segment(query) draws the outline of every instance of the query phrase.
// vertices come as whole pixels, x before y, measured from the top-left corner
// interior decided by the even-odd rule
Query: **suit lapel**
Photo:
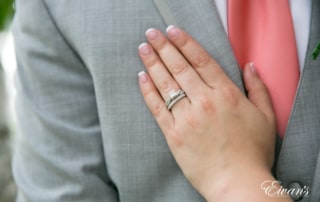
[[[244,90],[241,75],[241,73],[234,56],[229,42],[213,0],[203,0],[199,1],[189,0],[154,0],[156,6],[167,25],[176,25],[184,29],[196,39],[217,61],[224,69],[226,73],[236,84],[241,90]]]
[[[320,139],[320,59],[316,60],[317,61],[312,60],[312,52],[318,40],[320,40],[320,0],[313,0],[312,11],[311,27],[308,47],[304,69],[301,75],[299,86],[297,92],[296,98],[288,125],[287,131],[283,142],[279,158],[277,173],[278,178],[284,183],[284,187],[289,185],[287,184],[293,181],[299,182],[302,186],[306,185],[316,192],[312,192],[312,201],[318,201],[320,195],[315,190],[320,189],[319,180],[320,182],[320,162],[318,161],[319,157]]]

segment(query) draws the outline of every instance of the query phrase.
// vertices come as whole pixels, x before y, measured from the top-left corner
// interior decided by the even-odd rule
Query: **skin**
[[[167,30],[167,37],[158,30],[154,29],[149,29],[146,34],[148,43],[144,43],[139,46],[139,54],[148,72],[139,72],[139,82],[142,94],[146,103],[161,129],[164,135],[169,147],[185,176],[199,193],[208,201],[219,201],[223,202],[234,201],[276,201],[292,201],[289,197],[284,195],[280,197],[269,197],[261,188],[261,183],[267,180],[275,180],[270,171],[273,163],[276,132],[276,123],[274,114],[267,89],[259,78],[252,63],[247,64],[243,72],[243,76],[248,96],[247,98],[228,77],[218,63],[190,36],[182,30],[171,25]],[[171,91],[184,90],[187,96],[175,104],[170,112],[164,103]]]

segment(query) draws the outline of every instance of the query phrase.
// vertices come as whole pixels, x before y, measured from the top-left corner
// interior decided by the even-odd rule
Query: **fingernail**
[[[253,62],[250,62],[249,65],[250,70],[252,74],[256,74],[256,70]]]
[[[180,33],[180,32],[179,28],[175,27],[177,26],[171,25],[167,27],[166,31],[168,35],[169,36],[173,38],[178,37]]]
[[[142,83],[146,83],[148,80],[147,73],[144,71],[140,71],[138,74],[139,81]]]
[[[139,49],[138,47],[140,53],[145,56],[149,55],[151,52],[151,48],[147,43],[143,43],[139,45]]]
[[[153,40],[157,39],[159,35],[157,30],[153,28],[151,28],[146,31],[146,35],[149,40]]]

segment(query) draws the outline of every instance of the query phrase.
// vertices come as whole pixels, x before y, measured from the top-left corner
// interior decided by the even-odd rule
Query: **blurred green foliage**
[[[14,0],[0,0],[0,31],[4,30],[9,25],[11,20],[13,16],[14,11],[13,4]]]

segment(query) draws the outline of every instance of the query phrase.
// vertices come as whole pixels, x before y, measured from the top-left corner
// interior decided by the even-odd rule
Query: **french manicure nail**
[[[146,56],[150,54],[151,53],[151,49],[149,45],[146,43],[142,43],[139,47],[139,51],[142,55]]]
[[[166,31],[170,37],[175,37],[179,36],[180,32],[180,31],[176,26],[172,25],[171,25],[167,27]]]
[[[138,77],[141,83],[146,83],[148,79],[147,77],[147,73],[145,71],[141,71],[138,73]]]
[[[151,28],[146,31],[146,35],[149,40],[154,40],[158,38],[158,34],[159,35],[157,30],[153,28]]]

